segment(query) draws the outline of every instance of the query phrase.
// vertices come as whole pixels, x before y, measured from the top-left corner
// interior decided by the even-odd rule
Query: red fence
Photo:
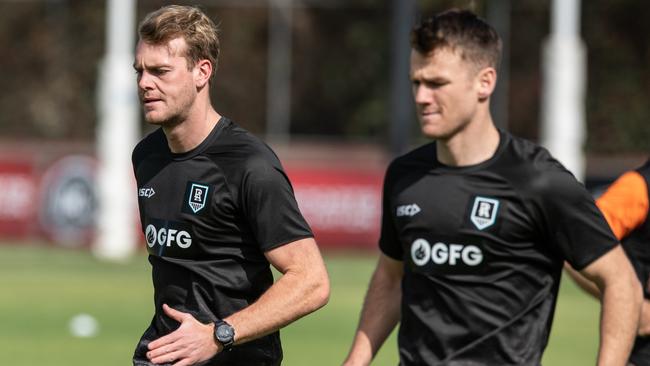
[[[95,174],[95,162],[90,156],[70,155],[50,162],[43,167],[36,167],[29,161],[0,160],[0,238],[23,239],[47,239],[60,245],[70,247],[87,245],[92,237],[97,209]],[[381,204],[382,171],[370,169],[363,170],[322,165],[314,168],[288,164],[287,173],[291,179],[300,208],[313,230],[320,245],[324,247],[375,247],[378,239]]]

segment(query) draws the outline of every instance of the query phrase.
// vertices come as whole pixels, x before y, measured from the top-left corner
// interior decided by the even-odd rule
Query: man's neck
[[[437,157],[440,162],[446,165],[459,167],[475,165],[483,162],[491,158],[495,153],[499,145],[500,135],[488,113],[484,118],[471,122],[463,129],[450,138],[445,140],[439,140],[436,145],[437,151]]]
[[[166,136],[169,148],[174,153],[183,153],[194,149],[204,141],[212,131],[221,117],[212,107],[209,103],[205,108],[196,108],[183,120],[171,126],[163,126],[163,130]]]

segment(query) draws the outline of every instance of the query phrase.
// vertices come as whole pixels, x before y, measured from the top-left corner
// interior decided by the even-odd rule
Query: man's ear
[[[201,88],[208,84],[213,71],[213,67],[211,62],[206,59],[202,59],[197,62],[194,68],[194,75],[195,81],[197,88]]]
[[[492,67],[486,67],[479,71],[476,78],[477,82],[478,90],[478,95],[479,99],[484,100],[490,97],[494,90],[496,85],[497,78],[497,74],[496,70]]]

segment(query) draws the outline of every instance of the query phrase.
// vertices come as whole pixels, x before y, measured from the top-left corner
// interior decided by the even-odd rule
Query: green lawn
[[[139,256],[124,264],[107,263],[96,260],[88,252],[37,246],[0,245],[0,353],[3,365],[22,366],[46,365],[51,366],[69,366],[82,365],[104,366],[129,365],[133,348],[150,319],[152,307],[149,265],[144,256]],[[332,284],[332,294],[330,302],[325,308],[286,328],[282,332],[285,355],[284,366],[328,366],[340,364],[348,349],[357,321],[366,286],[375,262],[373,256],[332,254],[326,257]],[[579,292],[570,281],[564,281],[550,343],[544,361],[544,365],[593,365],[597,346],[598,306],[596,302]],[[89,313],[99,321],[101,329],[97,337],[91,338],[75,338],[68,332],[68,322],[75,314]],[[397,359],[394,335],[379,353],[374,365],[397,365]]]

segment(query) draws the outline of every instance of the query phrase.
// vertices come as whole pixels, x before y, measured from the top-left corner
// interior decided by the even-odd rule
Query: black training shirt
[[[539,365],[549,334],[564,260],[569,261],[575,269],[581,269],[617,245],[617,241],[586,189],[544,149],[501,131],[499,147],[492,158],[480,164],[467,167],[450,167],[437,162],[435,143],[430,143],[395,160],[388,169],[384,185],[383,216],[380,249],[388,256],[405,262],[405,272],[402,282],[402,315],[398,340],[401,365]]]
[[[290,183],[277,158],[268,146],[227,118],[221,118],[209,136],[196,149],[180,154],[171,153],[162,129],[156,130],[141,141],[134,150],[132,160],[137,183],[141,224],[144,231],[154,286],[155,315],[137,347],[134,357],[135,364],[146,364],[146,344],[175,330],[179,324],[164,314],[161,305],[166,304],[179,311],[191,313],[200,321],[206,323],[225,317],[253,303],[273,282],[272,273],[264,252],[290,242],[313,236],[299,210]],[[231,351],[219,353],[208,365],[279,365],[282,358],[279,331],[258,339],[235,347]]]

